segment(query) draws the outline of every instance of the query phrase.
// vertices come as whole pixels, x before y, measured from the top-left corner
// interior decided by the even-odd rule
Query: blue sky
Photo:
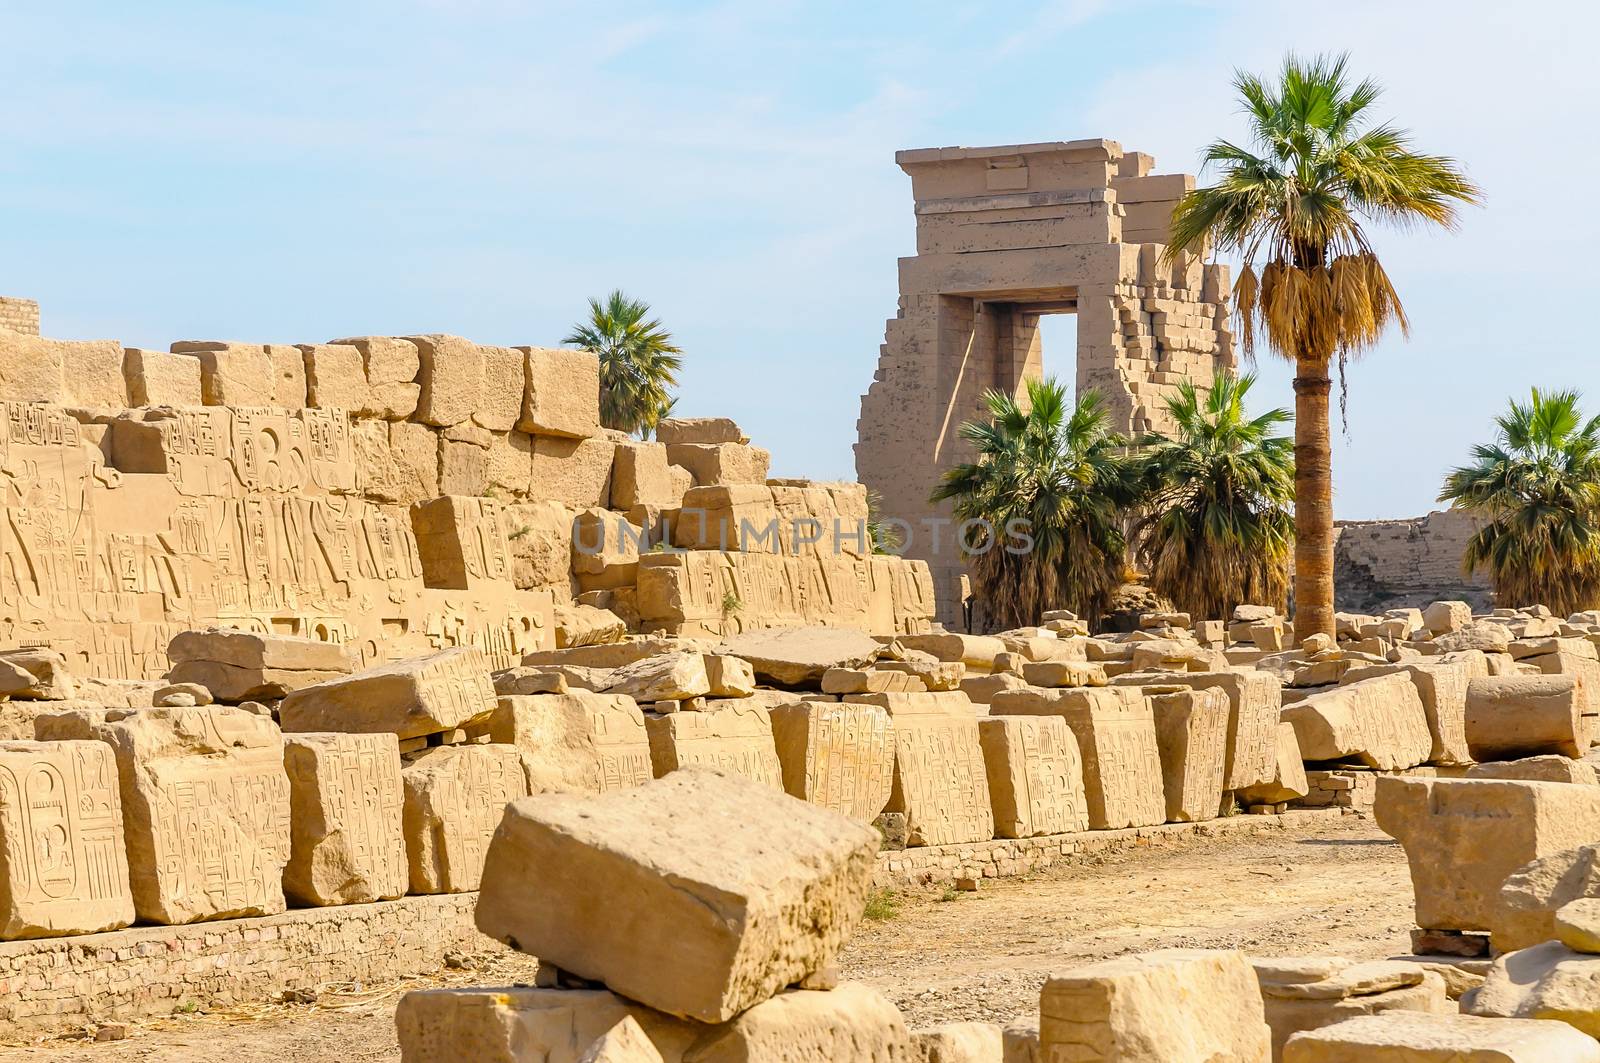
[[[486,343],[557,343],[591,296],[617,286],[651,302],[687,350],[681,413],[732,415],[774,453],[774,474],[853,478],[854,424],[896,296],[895,259],[914,250],[909,181],[892,163],[896,148],[1102,137],[1157,155],[1157,171],[1193,170],[1203,143],[1240,128],[1227,80],[1232,68],[1271,69],[1286,50],[1351,50],[1354,66],[1389,86],[1381,109],[1415,131],[1420,147],[1459,156],[1489,196],[1457,233],[1382,233],[1377,240],[1414,318],[1412,341],[1389,340],[1351,371],[1349,437],[1335,440],[1337,508],[1345,519],[1411,515],[1431,509],[1442,473],[1488,432],[1489,416],[1531,385],[1582,387],[1600,412],[1588,251],[1600,236],[1589,190],[1600,160],[1590,95],[1600,4],[1352,1],[1335,5],[1239,2],[791,3],[787,2],[548,4],[502,0],[391,0],[385,3],[2,3],[0,8],[7,72],[0,90],[0,293],[40,299],[47,334],[161,347],[183,337],[308,343],[356,333],[456,332]],[[1263,360],[1260,399],[1291,406],[1288,371]],[[1071,377],[1070,354],[1046,349],[1047,366]]]

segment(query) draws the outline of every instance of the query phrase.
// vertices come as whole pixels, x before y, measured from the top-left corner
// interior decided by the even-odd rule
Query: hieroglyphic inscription
[[[727,700],[703,711],[676,712],[662,716],[646,716],[646,724],[655,776],[659,777],[686,765],[706,765],[742,775],[777,788],[783,789],[783,773],[775,748],[772,729],[767,711],[757,704],[740,704],[738,700]]]
[[[906,814],[909,845],[934,845],[987,840],[994,837],[994,823],[976,713],[965,693],[868,694],[847,696],[845,701],[885,707],[894,722],[895,768],[892,794],[887,810]]]
[[[1227,694],[1220,689],[1209,688],[1153,695],[1149,699],[1155,718],[1167,817],[1168,822],[1185,822],[1214,818],[1219,812],[1223,788],[1227,727],[1229,712]]]
[[[398,743],[393,735],[312,733],[285,736],[285,764],[291,787],[292,841],[290,859],[284,873],[285,890],[292,900],[309,905],[360,903],[404,895],[409,881],[402,825],[402,792]]]
[[[997,838],[1016,838],[1081,831],[1089,826],[1081,762],[1076,739],[1064,720],[1053,716],[992,716],[979,719],[980,737],[987,770]]]
[[[134,913],[125,849],[116,763],[111,748],[101,742],[0,742],[0,939],[87,933],[122,927],[132,922]]]
[[[871,821],[883,810],[892,793],[894,757],[894,726],[886,710],[874,705],[821,702],[783,704],[771,710],[773,733],[783,771],[785,789],[792,795],[863,821]]]
[[[516,746],[525,758],[531,788],[535,793],[550,790],[596,793],[634,788],[654,777],[650,749],[643,715],[631,697],[577,690],[562,693],[500,696],[487,728],[493,742]]]
[[[488,845],[509,801],[528,795],[527,777],[516,747],[498,744],[434,747],[407,764],[401,772],[404,789],[403,823],[408,856],[411,893],[441,893],[477,890]]]

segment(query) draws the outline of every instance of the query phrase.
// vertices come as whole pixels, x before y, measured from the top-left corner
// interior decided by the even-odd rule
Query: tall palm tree
[[[1038,622],[1042,610],[1067,607],[1097,622],[1124,572],[1126,549],[1121,517],[1136,500],[1135,469],[1125,453],[1127,441],[1109,429],[1107,415],[1098,392],[1086,391],[1069,407],[1064,386],[1052,378],[1027,381],[1025,404],[1013,396],[992,390],[983,396],[991,421],[962,423],[958,434],[975,448],[977,460],[950,468],[932,494],[932,501],[952,500],[978,597],[992,627],[1007,628]]]
[[[1496,417],[1497,441],[1473,447],[1471,464],[1450,471],[1438,499],[1483,520],[1466,547],[1463,571],[1485,570],[1490,574],[1498,603],[1514,606],[1544,604],[1562,616],[1600,605],[1600,435],[1600,417],[1583,420],[1577,391],[1545,393],[1533,388],[1529,404],[1511,402],[1508,412]]]
[[[1165,405],[1175,425],[1175,434],[1144,436],[1141,470],[1147,514],[1135,524],[1135,540],[1149,570],[1151,588],[1197,618],[1230,618],[1234,606],[1246,603],[1284,605],[1292,537],[1291,505],[1294,485],[1293,445],[1290,438],[1273,433],[1292,419],[1286,409],[1273,409],[1251,419],[1245,412],[1245,399],[1257,380],[1253,374],[1236,378],[1220,370],[1203,397],[1192,381],[1184,381]]]
[[[1478,201],[1479,191],[1451,158],[1413,151],[1408,133],[1388,124],[1373,124],[1371,111],[1382,90],[1370,79],[1351,85],[1345,56],[1303,60],[1290,55],[1275,83],[1241,72],[1235,79],[1255,141],[1253,149],[1219,139],[1207,148],[1204,162],[1221,170],[1217,184],[1190,192],[1175,208],[1167,253],[1218,251],[1238,254],[1243,262],[1234,292],[1243,349],[1252,355],[1259,328],[1269,349],[1295,364],[1295,635],[1334,634],[1332,492],[1328,414],[1331,363],[1374,345],[1391,322],[1409,331],[1400,299],[1368,239],[1363,223],[1456,225],[1458,205]]]
[[[677,385],[676,372],[681,368],[680,349],[658,319],[649,318],[650,306],[616,289],[604,301],[589,299],[590,314],[562,341],[597,353],[600,364],[600,420],[604,426],[647,438],[659,420],[666,415],[675,401],[668,390]]]

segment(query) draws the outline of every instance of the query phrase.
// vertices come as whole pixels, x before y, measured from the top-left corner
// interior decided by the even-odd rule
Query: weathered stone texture
[[[488,844],[508,802],[528,794],[527,775],[515,746],[471,744],[433,747],[403,765],[402,778],[404,791],[403,826],[409,866],[409,891],[416,894],[462,892],[478,889]]]
[[[887,710],[873,705],[796,700],[770,709],[771,727],[787,793],[864,822],[870,822],[885,808],[892,794],[895,758],[895,728]]]
[[[402,826],[403,799],[398,742],[392,734],[309,733],[284,736],[284,761],[290,788],[291,851],[283,876],[285,894],[299,904],[316,906],[363,903],[405,895],[410,875]]]
[[[593,793],[632,788],[653,778],[650,746],[643,714],[631,697],[575,689],[560,693],[500,696],[487,728],[492,742],[514,746],[521,752],[528,772],[531,793],[559,790]]]
[[[885,810],[907,815],[909,845],[917,846],[986,840],[994,837],[994,822],[976,712],[963,693],[939,693],[893,693],[848,695],[845,702],[879,706],[888,712],[894,724],[895,761],[892,793]]]
[[[475,647],[457,647],[423,658],[399,661],[292,691],[280,705],[280,717],[285,731],[390,732],[401,738],[418,737],[484,721],[495,708],[495,695],[486,657]]]
[[[979,736],[984,756],[997,838],[1017,838],[1088,830],[1089,821],[1082,766],[1076,738],[1064,720],[1049,716],[991,716],[979,719]]]

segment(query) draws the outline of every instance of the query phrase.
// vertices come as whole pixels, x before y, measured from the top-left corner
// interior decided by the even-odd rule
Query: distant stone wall
[[[390,902],[292,911],[270,917],[199,923],[176,927],[149,926],[84,936],[0,943],[0,1039],[11,1040],[69,1031],[93,1023],[166,1016],[188,1004],[214,1006],[272,1000],[285,991],[345,982],[379,982],[440,970],[449,952],[486,952],[502,947],[477,931],[472,920],[477,893],[408,897]]]
[[[24,299],[0,296],[0,328],[31,335],[39,335],[40,331],[39,305],[36,301]]]
[[[1340,522],[1336,528],[1335,581],[1338,608],[1355,612],[1373,612],[1396,607],[1420,607],[1437,600],[1465,600],[1477,611],[1491,607],[1491,584],[1484,575],[1464,576],[1460,564],[1475,524],[1471,518],[1455,511],[1436,511],[1417,518],[1389,520]]]

